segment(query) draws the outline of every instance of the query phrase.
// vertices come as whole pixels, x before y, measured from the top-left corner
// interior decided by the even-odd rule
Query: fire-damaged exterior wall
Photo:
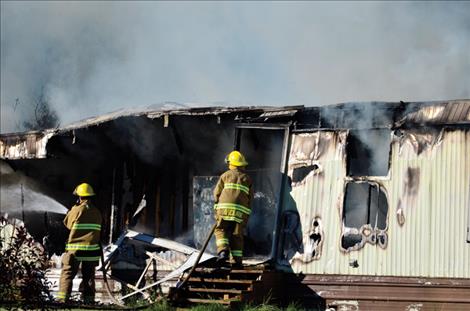
[[[302,231],[299,241],[302,245],[301,251],[294,254],[283,253],[284,260],[291,260],[294,268],[298,269],[312,262],[323,261],[333,249],[328,247],[338,248],[335,239],[335,235],[330,228],[334,228],[337,233],[340,229],[336,220],[329,216],[329,209],[335,210],[338,199],[343,191],[343,185],[341,181],[345,175],[344,157],[346,138],[346,132],[319,131],[314,133],[297,134],[293,135],[289,159],[288,174],[290,178],[292,190],[284,195],[294,198],[283,212],[285,216],[294,213],[299,213],[298,221]],[[295,231],[294,236],[299,234]]]
[[[295,273],[318,274],[383,276],[470,278],[470,245],[467,241],[467,232],[470,202],[470,130],[465,128],[454,128],[426,129],[414,128],[410,129],[390,130],[392,138],[388,176],[366,176],[355,178],[347,177],[346,164],[347,155],[345,146],[347,131],[317,131],[293,135],[288,166],[292,189],[286,188],[285,197],[291,197],[293,202],[284,206],[283,214],[298,213],[301,230],[301,242],[295,254],[288,249],[293,245],[284,245],[281,260],[285,267],[290,266]],[[345,191],[348,183],[360,184],[367,183],[382,191],[382,197],[386,199],[385,221],[380,229],[380,221],[371,220],[368,230],[355,232],[359,237],[364,234],[364,243],[358,243],[357,247],[345,249],[342,244],[342,236],[350,229],[345,226]],[[300,169],[310,167],[311,171],[300,174]],[[321,231],[315,231],[315,224],[320,222]],[[373,240],[370,235],[376,235]]]
[[[140,232],[181,241],[198,247],[205,236],[208,222],[201,222],[201,217],[212,219],[207,211],[211,206],[211,184],[218,178],[200,176],[219,176],[225,169],[224,156],[234,148],[244,153],[250,164],[248,171],[254,182],[255,197],[245,237],[245,263],[266,261],[279,270],[290,272],[282,284],[289,299],[322,301],[342,311],[349,302],[359,310],[467,310],[470,302],[470,100],[418,103],[350,103],[319,107],[248,107],[228,108],[224,107],[131,111],[92,118],[64,128],[35,133],[0,134],[0,158],[12,168],[4,170],[12,181],[19,180],[12,173],[23,174],[52,188],[51,196],[66,207],[74,198],[70,192],[77,183],[87,179],[94,185],[99,205],[103,207],[107,241],[112,241],[127,225]]]
[[[53,135],[53,131],[46,131],[44,132],[31,132],[26,134],[22,133],[18,135],[11,135],[7,138],[0,140],[0,158],[5,159],[13,159],[36,158],[46,158],[46,145],[48,141]]]
[[[389,244],[395,251],[388,260],[387,265],[399,275],[414,275],[470,278],[470,244],[466,243],[466,235],[470,198],[470,130],[444,130],[434,135],[434,139],[421,151],[411,144],[395,141],[393,145],[391,179],[386,186],[390,194],[391,217],[389,222],[393,224],[394,232],[390,239]],[[400,226],[399,217],[402,209],[404,216],[404,224]],[[410,178],[416,180],[410,184]],[[393,265],[399,262],[403,265]]]

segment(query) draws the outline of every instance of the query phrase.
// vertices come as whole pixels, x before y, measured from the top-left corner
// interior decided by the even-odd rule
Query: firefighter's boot
[[[240,256],[236,256],[232,258],[234,259],[233,260],[232,269],[243,269],[242,257]]]
[[[223,250],[219,252],[218,256],[217,261],[216,260],[218,266],[226,266],[228,265],[229,253],[227,250]]]

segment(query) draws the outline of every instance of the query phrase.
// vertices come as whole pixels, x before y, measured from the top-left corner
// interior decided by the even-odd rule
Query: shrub
[[[46,254],[43,247],[33,239],[26,229],[21,221],[9,220],[2,216],[0,219],[0,302],[5,304],[38,305],[52,299],[46,278],[46,274],[48,267],[48,262]]]

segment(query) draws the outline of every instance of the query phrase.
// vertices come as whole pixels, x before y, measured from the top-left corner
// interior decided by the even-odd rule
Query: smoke
[[[68,211],[64,206],[44,193],[43,187],[32,179],[18,172],[15,172],[5,161],[0,161],[0,177],[1,181],[0,188],[0,209],[1,213],[7,213],[16,217],[21,217],[22,212],[50,212],[58,214],[64,214]]]
[[[33,103],[42,96],[59,116],[62,125],[87,117],[122,108],[151,105],[169,101],[185,103],[214,104],[287,105],[291,104],[320,105],[351,101],[404,101],[470,98],[470,2],[367,2],[359,3],[337,2],[273,2],[194,2],[11,2],[1,1],[1,132],[20,130],[24,120],[31,119]]]

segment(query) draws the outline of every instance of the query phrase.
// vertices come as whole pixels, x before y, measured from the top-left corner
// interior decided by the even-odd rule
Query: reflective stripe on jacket
[[[66,246],[66,251],[70,252],[75,254],[75,258],[80,261],[95,261],[99,260],[100,252],[100,244],[101,226],[102,218],[99,210],[87,201],[83,201],[82,203],[74,206],[72,208],[67,214],[64,220],[64,224],[70,231],[70,232]]]
[[[66,246],[66,250],[81,250],[86,251],[99,250],[100,248],[99,244],[91,244],[91,245],[76,243],[67,243]]]
[[[214,192],[216,215],[219,218],[229,221],[234,221],[238,223],[246,222],[251,212],[250,206],[253,195],[252,188],[252,179],[244,172],[238,168],[236,169],[230,170],[221,175],[215,188]]]

